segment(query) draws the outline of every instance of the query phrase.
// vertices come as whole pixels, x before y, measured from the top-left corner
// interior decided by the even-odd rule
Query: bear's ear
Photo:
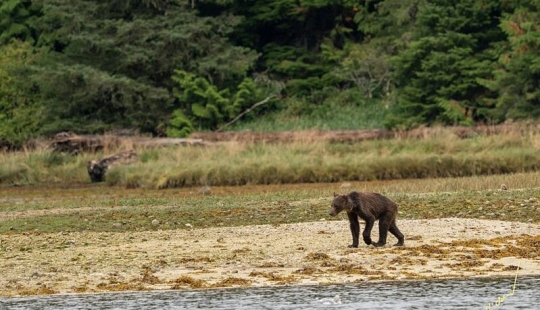
[[[333,195],[335,197],[340,196],[334,192]]]

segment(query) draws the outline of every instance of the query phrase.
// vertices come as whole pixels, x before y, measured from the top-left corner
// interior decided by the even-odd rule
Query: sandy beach
[[[362,244],[358,248],[348,248],[351,239],[347,221],[320,221],[307,223],[202,229],[171,230],[151,232],[97,233],[92,232],[43,234],[35,233],[0,235],[0,296],[7,296],[135,290],[186,289],[240,286],[291,285],[345,283],[369,281],[486,276],[533,275],[540,275],[540,225],[489,220],[447,218],[426,220],[401,220],[397,224],[406,237],[405,247],[392,247],[396,239],[389,235],[388,245],[380,249]],[[376,226],[372,238],[377,239]]]

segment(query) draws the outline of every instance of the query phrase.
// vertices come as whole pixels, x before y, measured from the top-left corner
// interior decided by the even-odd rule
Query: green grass
[[[47,232],[106,231],[142,231],[175,229],[197,228],[267,224],[277,225],[287,223],[346,219],[343,214],[333,218],[328,216],[329,205],[334,191],[342,193],[351,190],[376,191],[384,193],[400,205],[400,219],[423,219],[447,217],[481,218],[540,223],[540,173],[517,174],[460,178],[404,180],[400,181],[355,182],[348,189],[341,189],[339,184],[311,184],[221,187],[212,188],[212,196],[201,195],[195,188],[162,190],[130,189],[100,185],[66,187],[21,187],[0,189],[0,234]],[[502,182],[511,188],[507,191],[498,190]],[[153,225],[152,220],[158,220],[160,225]]]
[[[133,188],[160,189],[191,187],[204,185],[221,186],[253,185],[386,180],[395,179],[456,177],[515,173],[537,171],[540,167],[540,135],[536,133],[523,133],[518,130],[492,136],[477,136],[461,140],[449,130],[441,129],[421,139],[403,138],[359,142],[350,144],[324,142],[308,137],[303,141],[281,144],[231,142],[209,147],[175,147],[156,149],[136,149],[141,161],[132,165],[114,167],[106,174],[106,185]],[[85,166],[89,160],[99,158],[105,154],[84,154],[77,156],[58,154],[45,150],[37,150],[14,153],[0,153],[0,186],[54,184],[86,184],[90,183]],[[107,154],[119,151],[110,149]]]
[[[248,130],[266,132],[315,129],[322,130],[368,129],[378,129],[389,111],[384,107],[380,101],[376,100],[369,101],[364,99],[353,102],[347,97],[347,93],[341,93],[337,97],[327,101],[323,105],[317,106],[309,103],[291,99],[286,102],[287,107],[277,112],[267,114],[248,121],[239,122],[227,130],[242,131]]]

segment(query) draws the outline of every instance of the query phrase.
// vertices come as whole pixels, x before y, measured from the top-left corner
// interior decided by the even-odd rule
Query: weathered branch
[[[272,98],[276,96],[277,95],[271,95],[261,101],[256,103],[249,108],[238,115],[231,121],[228,123],[219,128],[220,129],[215,130],[215,132],[219,132],[221,131],[235,122],[239,119],[244,115],[248,113],[255,108],[266,103],[267,102]]]

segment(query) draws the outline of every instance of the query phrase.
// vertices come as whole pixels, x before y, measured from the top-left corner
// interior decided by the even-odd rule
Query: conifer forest
[[[154,136],[185,137],[194,131],[216,131],[248,110],[232,127],[273,116],[308,117],[317,114],[328,115],[341,112],[362,114],[374,109],[385,113],[376,126],[381,128],[406,129],[420,126],[496,124],[511,120],[536,119],[540,118],[540,0],[141,0],[2,0],[0,4],[0,146],[18,147],[30,138],[51,136],[63,130],[92,135],[125,128]],[[364,128],[359,121],[355,128]]]

